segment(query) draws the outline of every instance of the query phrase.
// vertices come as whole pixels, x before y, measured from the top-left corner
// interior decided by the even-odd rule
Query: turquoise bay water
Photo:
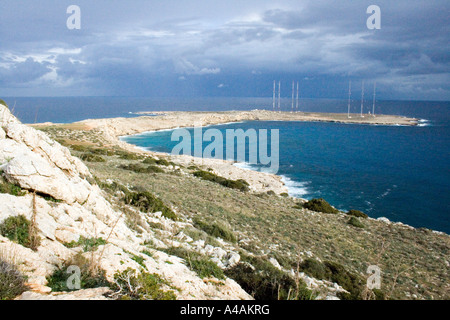
[[[352,125],[327,123],[287,122],[247,122],[241,123],[207,127],[221,130],[225,138],[225,129],[280,129],[280,166],[278,174],[283,176],[291,195],[308,199],[322,197],[341,210],[356,209],[363,211],[373,217],[386,217],[393,221],[399,221],[417,227],[425,227],[450,233],[449,173],[448,166],[450,158],[448,152],[448,139],[429,142],[430,130],[438,137],[442,128],[433,126],[421,127]],[[178,141],[171,141],[172,130],[138,135],[124,138],[128,142],[151,150],[170,153]],[[263,166],[243,164],[239,166],[264,171]],[[204,142],[204,148],[209,144]]]
[[[215,126],[218,130],[235,129],[280,129],[280,168],[278,174],[282,175],[292,195],[305,198],[323,197],[339,209],[359,209],[374,217],[382,216],[417,227],[425,227],[450,233],[450,102],[440,102],[378,101],[377,113],[404,115],[427,119],[418,127],[357,125],[310,122],[252,122]],[[185,110],[197,111],[271,109],[272,103],[271,98],[214,98],[192,99],[118,98],[99,98],[6,98],[6,102],[11,106],[16,102],[15,114],[24,122],[69,122],[90,118],[115,117],[119,116],[136,117],[133,113],[138,111]],[[176,143],[170,141],[171,131],[163,131],[155,133],[135,136],[125,138],[128,142],[157,151],[170,152]],[[347,112],[346,100],[311,100],[303,99],[301,103],[301,111],[336,112]],[[286,99],[282,101],[286,111],[290,109],[290,100]],[[354,102],[354,112],[359,112],[359,103]],[[254,170],[262,170],[257,166],[250,166]]]

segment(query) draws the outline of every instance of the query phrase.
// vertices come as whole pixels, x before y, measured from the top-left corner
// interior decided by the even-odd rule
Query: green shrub
[[[105,271],[93,268],[90,262],[80,254],[76,254],[71,260],[67,261],[57,268],[51,275],[47,277],[48,285],[54,292],[65,292],[79,290],[76,288],[69,288],[67,281],[73,274],[69,268],[69,267],[74,266],[78,267],[80,271],[80,289],[96,288],[101,287],[109,287],[110,285],[105,276]]]
[[[300,265],[300,271],[305,273],[317,279],[326,279],[328,276],[328,270],[324,264],[315,259],[308,258],[303,261]]]
[[[73,248],[81,246],[83,248],[84,252],[94,251],[101,245],[105,245],[108,243],[102,238],[86,238],[82,236],[81,235],[79,239],[77,242],[73,241],[69,243],[64,244],[68,248]]]
[[[352,210],[354,209],[350,210],[345,214],[352,216],[360,218],[368,218],[368,215],[358,210]]]
[[[231,230],[226,226],[224,224],[215,222],[211,224],[209,224],[203,221],[198,219],[194,219],[194,226],[204,231],[208,234],[214,237],[223,239],[224,240],[235,243],[237,241],[235,236]]]
[[[60,203],[64,201],[57,199],[52,196],[44,194],[38,194],[47,201],[55,203]]]
[[[163,216],[169,219],[176,221],[177,217],[175,213],[168,207],[159,199],[152,194],[146,191],[142,192],[129,192],[126,194],[124,199],[125,203],[138,207],[141,211],[150,212],[156,212],[161,211]]]
[[[23,246],[31,249],[36,250],[40,243],[40,238],[32,232],[30,234],[31,226],[31,222],[22,215],[17,216],[11,216],[4,220],[0,225],[0,234],[5,237]]]
[[[149,212],[156,212],[161,211],[163,216],[167,218],[172,220],[177,221],[178,218],[174,212],[159,199],[155,196],[149,192],[144,189],[140,188],[135,189],[142,189],[142,191],[135,192],[131,192],[128,188],[122,185],[115,182],[110,184],[102,182],[98,179],[96,179],[97,184],[103,189],[114,193],[120,191],[124,193],[124,197],[122,199],[126,204],[134,206],[138,208],[142,211]]]
[[[91,162],[106,162],[106,161],[102,156],[95,154],[89,153],[85,153],[80,156],[80,158],[81,160]]]
[[[153,158],[149,157],[145,159],[144,159],[142,163],[145,164],[149,164],[153,165],[157,164],[157,161]]]
[[[287,193],[281,193],[280,196],[285,197],[289,197],[289,194]]]
[[[257,300],[280,300],[290,299],[307,300],[314,299],[315,295],[311,291],[307,289],[305,283],[300,281],[298,286],[292,277],[291,277],[284,272],[276,268],[265,258],[248,256],[242,255],[242,262],[231,268],[225,270],[225,274],[230,278],[234,279],[244,290],[250,294]]]
[[[120,168],[126,170],[132,171],[136,173],[164,173],[164,170],[154,165],[152,165],[145,167],[138,164],[130,164],[126,165],[121,165]]]
[[[331,206],[328,202],[321,198],[319,199],[313,199],[303,204],[303,207],[310,210],[318,212],[335,214],[339,212],[339,211]]]
[[[134,153],[121,150],[120,151],[116,151],[115,154],[119,156],[120,159],[129,160],[141,160],[145,157],[142,155],[141,155]]]
[[[361,299],[361,293],[363,286],[363,282],[361,278],[349,272],[341,265],[330,261],[320,262],[314,259],[307,259],[300,264],[300,271],[304,272],[310,276],[320,280],[326,280],[331,281],[337,283],[341,286],[346,290],[350,292],[350,294],[345,294],[341,293],[339,298],[346,299]]]
[[[197,274],[201,279],[213,277],[219,279],[225,279],[222,269],[219,268],[216,263],[215,263],[208,258],[206,257],[202,257],[198,256],[200,257],[193,258],[188,261],[189,265],[190,268],[197,273]]]
[[[372,289],[372,293],[373,292],[375,296],[375,300],[384,300],[386,299],[385,295],[383,291],[379,289],[374,289],[376,288]]]
[[[147,250],[143,250],[141,253],[153,258],[154,257],[153,253]]]
[[[138,263],[140,265],[144,268],[146,268],[145,264],[144,263],[145,259],[143,257],[136,255],[132,254],[131,257],[131,259]]]
[[[0,259],[0,300],[11,300],[28,290],[26,283],[26,277],[24,276],[18,271],[16,266]]]
[[[218,279],[225,279],[223,271],[212,261],[207,257],[201,255],[195,252],[189,251],[183,248],[179,247],[172,247],[163,251],[170,255],[173,255],[181,258],[185,260],[187,265],[192,271],[196,272],[199,277],[203,279],[203,278],[214,277]]]
[[[193,175],[207,181],[209,181],[217,183],[225,187],[231,188],[233,189],[237,189],[241,191],[248,191],[249,189],[249,185],[246,181],[242,179],[234,180],[227,179],[216,175],[212,173],[207,171],[200,170],[195,172],[194,171]]]
[[[294,206],[292,207],[295,209],[302,209],[303,207],[303,203],[299,202],[296,202]]]
[[[165,159],[158,159],[160,160],[156,160],[156,164],[164,166],[168,166],[171,164]]]
[[[352,215],[347,223],[348,223],[348,224],[358,228],[365,228],[364,224],[361,223],[358,218],[357,218],[353,216]]]
[[[0,176],[0,193],[11,194],[9,195],[18,196],[23,196],[27,193],[24,191],[23,191],[21,187],[17,185],[10,183],[4,178]],[[1,175],[1,171],[0,173]]]
[[[91,152],[93,148],[85,145],[70,145],[70,148],[75,151],[84,152]]]
[[[106,156],[111,156],[115,155],[115,153],[114,151],[103,148],[94,148],[93,150],[92,148],[90,152],[94,154]]]
[[[2,99],[0,99],[0,104],[4,105],[5,106],[9,109],[9,107],[6,102]]]
[[[126,187],[116,182],[112,182],[111,184],[103,182],[96,177],[95,180],[95,182],[101,189],[114,193],[118,191],[120,191],[126,194],[127,193],[129,192],[129,189]]]
[[[143,273],[137,274],[135,270],[129,268],[122,272],[118,272],[114,275],[115,283],[111,288],[117,292],[118,299],[125,300],[176,300],[176,294],[171,290],[164,290],[163,287],[168,286],[170,287],[169,283],[156,274]]]

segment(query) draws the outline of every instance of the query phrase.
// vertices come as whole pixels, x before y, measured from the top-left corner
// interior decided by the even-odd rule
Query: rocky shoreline
[[[141,281],[137,274],[147,275],[157,283],[153,295],[136,296],[134,291],[126,293],[125,298],[140,299],[303,299],[372,298],[411,299],[448,299],[448,254],[450,239],[448,235],[380,219],[360,218],[356,225],[347,213],[310,210],[303,201],[283,195],[285,188],[279,177],[238,168],[230,162],[146,152],[119,140],[121,135],[183,126],[181,114],[162,115],[156,123],[153,118],[88,120],[71,124],[41,124],[31,127],[20,123],[5,106],[0,105],[0,232],[0,266],[27,275],[26,289],[11,298],[43,300],[66,299],[118,299],[122,291],[121,281]],[[97,269],[95,280],[101,280],[100,285],[84,287],[77,291],[67,292],[58,281],[65,280],[68,264],[86,265]],[[188,125],[196,124],[200,118],[204,125],[248,120],[253,113],[232,112],[225,117],[208,113],[187,113]],[[368,263],[379,265],[383,271],[383,292],[366,292],[362,286],[365,282]],[[250,190],[233,189],[216,181],[206,181],[197,175],[201,171],[231,179],[245,178],[250,183]],[[27,221],[30,243],[4,231],[5,223],[17,223]],[[327,270],[333,274],[323,274],[317,270]]]
[[[145,151],[133,145],[124,142],[120,137],[137,134],[141,134],[145,132],[197,126],[207,126],[228,123],[247,121],[312,121],[377,125],[400,125],[413,126],[418,124],[418,119],[391,115],[379,115],[375,117],[367,115],[363,118],[353,113],[349,119],[346,114],[289,112],[274,112],[263,110],[247,111],[199,112],[139,112],[140,117],[132,118],[88,119],[68,125],[68,127],[78,127],[84,130],[94,131],[110,144],[135,152],[142,152],[157,155],[162,153]],[[189,156],[174,156],[182,164],[191,164],[207,166],[212,169],[214,173],[229,179],[245,179],[250,185],[252,190],[259,192],[273,191],[278,194],[288,193],[288,189],[284,184],[281,177],[277,175],[261,172],[247,170],[236,167],[232,161],[212,159],[201,159]],[[49,123],[33,125],[38,127],[52,125]]]

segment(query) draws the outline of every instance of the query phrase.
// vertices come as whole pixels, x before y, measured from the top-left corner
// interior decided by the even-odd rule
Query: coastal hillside
[[[174,231],[191,227],[189,222],[174,218],[177,212],[162,205],[156,199],[146,198],[150,205],[160,205],[149,212],[140,211],[139,207],[107,200],[90,171],[81,160],[71,155],[69,150],[51,139],[44,133],[22,124],[11,114],[7,106],[0,104],[0,286],[0,299],[115,299],[119,298],[136,299],[252,299],[235,281],[224,276],[222,271],[208,259],[191,255],[190,265],[185,260],[171,254],[169,249],[176,247],[181,252],[186,244],[182,236]],[[230,265],[239,260],[235,253],[229,250],[206,247],[204,243],[196,242],[197,249],[209,252],[223,264]],[[75,274],[73,270],[78,270],[81,277],[78,288],[70,288],[70,275]],[[159,236],[154,226],[162,226],[165,231]]]
[[[360,211],[340,212],[322,199],[309,201],[289,197],[277,177],[240,169],[227,163],[141,151],[119,141],[118,137],[125,129],[112,119],[60,125],[48,123],[32,127],[21,124],[10,112],[6,106],[0,105],[0,168],[1,172],[0,215],[0,276],[20,284],[19,289],[1,298],[34,299],[345,299],[449,299],[449,278],[448,274],[450,239],[446,234],[426,229],[417,229],[385,219],[373,220]],[[367,267],[377,265],[382,271],[381,289],[367,290]],[[66,286],[73,266],[78,266],[82,274],[80,290]],[[150,118],[144,117],[141,121],[143,130],[153,125]]]

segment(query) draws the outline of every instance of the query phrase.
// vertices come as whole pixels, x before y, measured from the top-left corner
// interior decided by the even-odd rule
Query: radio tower
[[[274,79],[273,84],[273,110],[275,113],[275,107],[276,95],[275,97],[276,91],[276,82]]]
[[[373,105],[372,114],[375,118],[375,109],[376,93],[376,82],[374,82],[374,86],[373,101]]]
[[[278,86],[279,87],[278,90],[278,111],[281,112],[281,81],[279,81]]]
[[[364,96],[364,79],[362,82],[362,90],[361,105],[361,112],[360,116],[363,117],[365,116],[363,116],[363,112]]]
[[[291,101],[292,103],[291,108],[291,112],[294,112],[294,95],[295,85],[293,80],[292,82],[292,101]]]
[[[351,80],[349,80],[349,85],[348,100],[348,118],[351,118],[350,114],[351,98]]]
[[[297,80],[297,87],[296,102],[296,111],[300,110],[299,109],[299,83]]]

